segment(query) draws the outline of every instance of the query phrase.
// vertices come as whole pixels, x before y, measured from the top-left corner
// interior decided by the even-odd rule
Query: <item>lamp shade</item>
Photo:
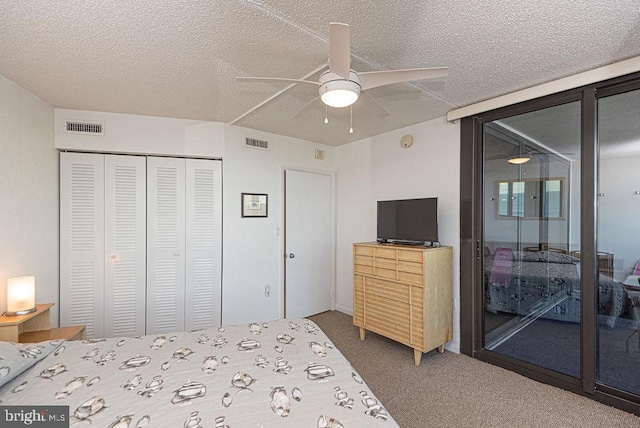
[[[9,278],[7,282],[7,310],[6,315],[22,315],[36,311],[35,298],[35,276],[24,276],[22,277]]]

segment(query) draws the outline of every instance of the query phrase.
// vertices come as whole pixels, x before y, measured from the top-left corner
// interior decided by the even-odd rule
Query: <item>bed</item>
[[[543,318],[573,322],[580,322],[580,259],[573,256],[552,251],[513,251],[505,249],[497,249],[494,254],[486,255],[484,259],[485,285],[485,309],[492,312],[501,312],[527,316],[539,316]],[[598,319],[612,328],[617,320],[637,325],[638,314],[633,301],[622,284],[605,275],[599,275],[598,290]]]
[[[0,342],[0,398],[2,405],[69,405],[69,425],[118,428],[151,426],[196,428],[209,427],[394,427],[398,426],[350,364],[315,323],[305,319],[272,321],[169,334],[74,341],[56,341],[27,344]]]

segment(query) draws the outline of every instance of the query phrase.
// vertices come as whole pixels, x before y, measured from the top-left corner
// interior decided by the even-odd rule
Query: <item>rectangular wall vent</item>
[[[249,137],[245,137],[245,147],[254,148],[264,150],[269,150],[269,141]]]
[[[104,135],[104,127],[102,123],[95,123],[74,121],[66,120],[65,123],[65,132],[70,133],[88,135]]]

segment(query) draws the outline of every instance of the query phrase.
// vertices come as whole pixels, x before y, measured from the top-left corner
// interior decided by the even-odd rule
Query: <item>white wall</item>
[[[36,303],[57,303],[52,310],[52,322],[56,327],[58,318],[59,256],[58,225],[59,221],[58,196],[58,153],[54,148],[53,137],[54,109],[29,92],[0,75],[0,154],[0,199],[1,203],[0,216],[0,314],[6,310],[6,281],[9,277],[31,275],[36,276]]]
[[[136,115],[62,109],[55,109],[55,148],[62,150],[73,150],[91,152],[162,155],[220,158],[224,157],[224,124],[220,123]],[[81,135],[65,132],[65,120],[97,122],[104,124],[104,135]]]
[[[337,147],[336,151],[337,185],[337,237],[336,260],[336,309],[352,315],[353,301],[353,286],[352,243],[375,240],[376,224],[376,211],[371,182],[371,163],[372,145],[370,139],[366,139]]]
[[[335,171],[335,147],[219,123],[110,113],[55,109],[55,148],[69,150],[222,158],[223,166],[223,323],[228,324],[267,319],[275,319],[283,317],[283,257],[284,251],[283,232],[283,179],[285,166],[314,170]],[[241,192],[269,194],[267,218],[241,218],[240,199]],[[65,119],[102,122],[105,130],[105,136],[81,136],[63,132]],[[243,145],[245,136],[269,140],[270,151],[247,148]],[[325,150],[325,160],[316,160],[313,154],[316,148]],[[264,288],[268,283],[271,288],[270,298],[265,296]]]
[[[260,319],[276,319],[283,317],[283,271],[284,249],[283,233],[284,183],[284,167],[293,167],[314,170],[335,171],[335,148],[306,141],[228,125],[225,129],[225,155],[223,163],[224,182],[223,255],[223,321],[226,325]],[[269,214],[267,218],[241,218],[240,195],[242,193],[265,193],[269,195],[268,206]],[[270,151],[263,151],[243,147],[244,136],[270,140]],[[314,151],[317,147],[325,151],[325,160],[314,160]],[[265,297],[264,288],[269,283],[272,291],[270,297]]]
[[[450,351],[459,352],[460,335],[459,328],[459,177],[460,173],[459,124],[446,122],[443,117],[342,146],[336,148],[338,177],[337,184],[338,206],[337,293],[337,309],[352,313],[352,262],[351,247],[353,242],[374,241],[376,237],[376,204],[377,200],[428,197],[438,197],[439,213],[439,237],[441,244],[453,247],[453,269],[454,323],[453,340],[446,346]],[[405,133],[414,136],[414,144],[408,149],[401,148],[400,139]]]

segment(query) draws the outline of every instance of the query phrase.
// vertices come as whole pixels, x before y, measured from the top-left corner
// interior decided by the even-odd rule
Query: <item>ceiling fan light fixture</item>
[[[520,165],[525,163],[529,161],[531,158],[531,156],[527,154],[518,154],[520,155],[515,155],[508,158],[507,161],[508,163],[516,165]]]
[[[321,100],[327,105],[336,108],[340,108],[349,106],[356,102],[359,96],[359,86],[351,82],[344,80],[346,81],[336,81],[328,82],[322,86],[319,91]]]
[[[323,103],[331,107],[340,108],[349,106],[356,102],[360,94],[360,87],[358,75],[354,72],[350,70],[349,79],[345,79],[338,74],[327,71],[320,76],[319,82],[321,85],[319,89],[319,95]]]

